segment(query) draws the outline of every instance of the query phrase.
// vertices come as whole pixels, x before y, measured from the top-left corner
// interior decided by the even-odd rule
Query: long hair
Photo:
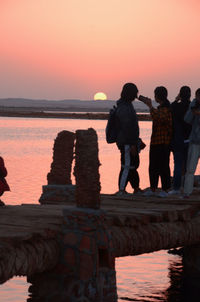
[[[138,91],[138,89],[136,85],[132,83],[126,83],[123,87],[121,93],[121,97],[122,99],[127,101],[131,101],[136,98]]]

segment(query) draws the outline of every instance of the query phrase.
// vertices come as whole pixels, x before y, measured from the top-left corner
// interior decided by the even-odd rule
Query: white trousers
[[[200,155],[200,145],[194,144],[191,143],[189,146],[187,162],[185,178],[184,185],[184,193],[188,195],[190,195],[191,194],[193,190],[194,180],[194,176],[197,166]]]

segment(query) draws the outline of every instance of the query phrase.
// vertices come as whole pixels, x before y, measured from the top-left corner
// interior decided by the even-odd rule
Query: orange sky
[[[200,9],[200,0],[194,0],[83,0],[0,0],[0,18],[1,22],[0,37],[0,98],[9,97],[41,98],[54,99],[92,99],[94,94],[98,91],[104,91],[110,100],[118,98],[123,84],[128,81],[134,82],[138,86],[140,93],[151,96],[156,85],[165,85],[168,89],[169,95],[173,100],[181,85],[190,85],[193,91],[200,86],[200,43],[199,39],[200,21],[199,13]]]

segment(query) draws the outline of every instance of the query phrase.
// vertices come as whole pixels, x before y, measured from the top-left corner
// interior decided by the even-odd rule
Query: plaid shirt
[[[152,145],[163,144],[170,144],[172,136],[172,115],[169,107],[165,107],[159,106],[157,109],[153,108],[150,111],[151,116],[153,121],[152,129],[151,142]]]

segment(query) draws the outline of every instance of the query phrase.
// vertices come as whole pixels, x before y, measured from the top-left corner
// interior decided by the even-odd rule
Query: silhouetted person
[[[169,194],[172,195],[180,194],[180,190],[182,181],[182,177],[185,174],[187,158],[189,142],[189,137],[191,130],[191,125],[190,125],[184,121],[184,116],[188,109],[190,104],[191,90],[188,86],[182,86],[179,93],[175,100],[171,105],[172,114],[173,120],[173,135],[171,147],[172,149],[174,160],[173,186],[171,191],[169,191]]]
[[[116,122],[118,131],[117,140],[117,145],[120,151],[121,155],[121,167],[118,184],[120,190],[115,194],[121,195],[128,194],[125,190],[127,184],[129,181],[135,193],[139,193],[141,191],[139,187],[139,176],[137,170],[139,166],[139,153],[138,146],[140,141],[139,138],[139,129],[137,116],[134,108],[132,102],[137,98],[138,90],[135,84],[131,83],[126,83],[123,87],[121,94],[121,98],[117,102]]]
[[[192,192],[193,190],[194,180],[194,176],[200,155],[200,88],[198,88],[195,94],[195,98],[191,103],[187,112],[186,113],[185,117],[185,121],[192,125],[192,128],[189,139],[189,146],[185,177],[184,186],[184,198],[189,198],[189,196]]]
[[[146,196],[154,196],[158,187],[159,176],[161,180],[162,191],[157,194],[157,196],[162,197],[167,197],[168,193],[166,192],[171,188],[170,169],[169,164],[170,146],[172,135],[172,116],[170,108],[170,104],[167,98],[168,94],[167,89],[162,86],[155,88],[154,92],[155,100],[159,105],[156,110],[152,105],[151,99],[143,97],[141,97],[145,99],[138,98],[142,101],[149,107],[151,116],[153,121],[152,130],[151,140],[150,145],[149,166],[150,189],[143,194]]]

